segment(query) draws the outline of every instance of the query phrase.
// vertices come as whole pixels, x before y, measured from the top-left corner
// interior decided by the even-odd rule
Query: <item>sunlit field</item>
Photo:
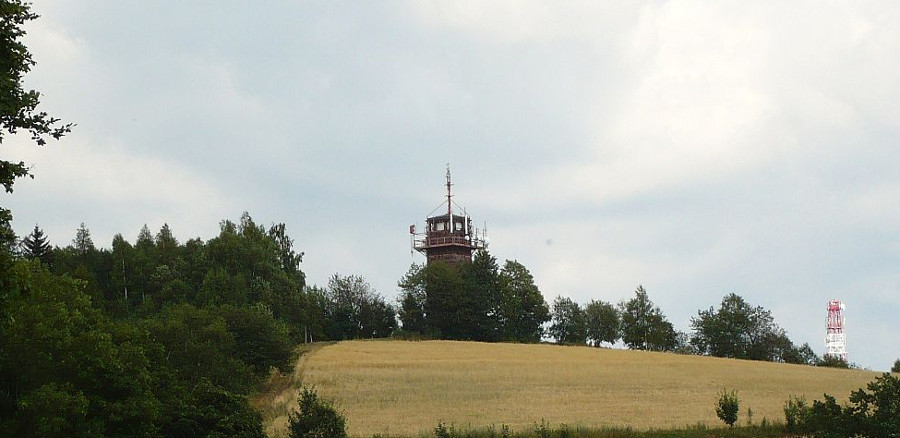
[[[464,428],[508,424],[515,430],[530,428],[543,419],[557,427],[561,422],[574,427],[631,426],[637,429],[680,427],[697,424],[720,425],[713,408],[721,388],[736,389],[741,401],[739,423],[746,424],[748,407],[756,424],[765,419],[783,422],[782,404],[791,395],[804,395],[811,401],[826,392],[844,401],[851,390],[863,387],[879,373],[647,352],[546,345],[493,344],[443,341],[347,341],[319,348],[302,358],[292,383],[282,394],[268,401],[280,407],[267,415],[270,433],[276,434],[286,426],[287,409],[293,406],[298,382],[316,387],[320,395],[333,401],[347,416],[350,435],[359,436],[382,434],[417,436],[432,429],[440,421]]]

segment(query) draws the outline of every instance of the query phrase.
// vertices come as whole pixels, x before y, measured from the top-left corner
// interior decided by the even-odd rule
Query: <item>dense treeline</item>
[[[5,251],[3,258],[10,268],[3,280],[14,287],[3,294],[0,346],[0,435],[85,436],[262,436],[261,419],[247,404],[246,393],[274,368],[285,372],[291,367],[293,346],[304,341],[386,337],[396,328],[396,312],[362,277],[333,275],[325,288],[308,287],[299,267],[303,254],[296,251],[282,223],[263,228],[246,213],[237,222],[221,221],[219,235],[205,242],[195,238],[180,244],[166,224],[154,236],[145,225],[133,244],[116,234],[109,249],[96,247],[84,223],[76,231],[71,245],[52,248],[40,227],[20,241],[19,252]]]
[[[549,310],[529,271],[521,263],[507,260],[501,269],[498,265],[496,259],[485,250],[477,250],[471,263],[449,264],[437,262],[426,265],[413,265],[400,281],[399,316],[405,333],[445,339],[485,341],[539,342],[543,334],[543,324],[549,320]]]
[[[831,358],[820,359],[808,344],[797,346],[788,337],[785,331],[775,323],[770,311],[759,306],[753,307],[737,294],[726,294],[718,309],[701,310],[691,321],[692,334],[677,332],[659,308],[650,300],[643,286],[638,286],[634,297],[615,306],[604,301],[592,301],[583,307],[569,298],[557,297],[553,304],[548,335],[559,343],[600,345],[604,343],[612,344],[620,340],[631,349],[664,351],[732,358],[826,366],[847,367],[847,363]]]
[[[831,358],[820,359],[808,344],[795,345],[766,309],[752,306],[737,294],[727,294],[718,309],[701,310],[691,321],[691,334],[677,331],[659,307],[653,303],[643,286],[638,286],[633,297],[615,305],[595,299],[583,306],[570,298],[559,296],[548,306],[527,268],[515,261],[507,261],[501,269],[487,250],[475,251],[472,262],[453,265],[437,262],[426,265],[413,265],[398,284],[400,292],[398,313],[405,333],[445,339],[487,341],[539,342],[545,335],[561,344],[602,346],[621,342],[630,349],[673,352],[745,359],[827,366],[847,367],[847,363]]]

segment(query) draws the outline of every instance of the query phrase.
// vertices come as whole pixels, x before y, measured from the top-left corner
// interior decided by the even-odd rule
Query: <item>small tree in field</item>
[[[324,400],[319,399],[315,390],[303,387],[298,401],[299,407],[299,412],[289,414],[289,422],[288,429],[290,438],[346,438],[347,436],[344,416],[336,411],[332,404]]]
[[[716,413],[718,417],[730,427],[733,427],[737,420],[739,409],[739,400],[734,390],[728,391],[723,388],[722,392],[720,393],[716,408]]]
[[[900,359],[897,359],[894,363],[891,369],[891,372],[894,373],[900,373]]]

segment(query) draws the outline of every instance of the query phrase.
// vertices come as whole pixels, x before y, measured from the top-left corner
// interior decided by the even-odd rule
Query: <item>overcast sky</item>
[[[39,149],[22,139],[4,143],[3,158],[32,164],[35,180],[20,180],[2,202],[15,213],[14,228],[23,236],[39,223],[55,245],[69,245],[80,222],[87,224],[98,246],[108,247],[117,232],[133,242],[145,222],[155,233],[166,222],[180,240],[215,237],[219,222],[249,212],[258,223],[284,222],[305,257],[302,267],[311,283],[323,285],[332,273],[363,275],[382,295],[394,300],[397,280],[423,256],[410,254],[408,225],[419,222],[443,199],[445,165],[453,167],[455,198],[489,234],[491,252],[501,261],[515,258],[531,270],[548,303],[557,295],[620,302],[640,283],[678,329],[688,330],[691,317],[732,291],[769,310],[795,343],[808,342],[822,355],[827,299],[845,300],[850,361],[877,370],[887,370],[900,355],[900,21],[900,2],[879,2],[636,2],[435,2],[170,2],[45,0],[33,6],[42,17],[28,26],[27,43],[38,63],[26,83],[42,92],[42,109],[79,126],[63,140]]]

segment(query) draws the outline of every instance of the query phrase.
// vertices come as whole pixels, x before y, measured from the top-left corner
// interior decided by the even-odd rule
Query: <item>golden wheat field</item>
[[[679,427],[701,423],[719,425],[713,406],[722,388],[736,389],[741,402],[740,421],[746,422],[748,408],[752,410],[754,420],[783,421],[782,404],[791,395],[805,395],[808,400],[820,399],[825,391],[841,400],[879,375],[873,372],[636,351],[546,345],[496,344],[444,341],[347,341],[314,349],[302,357],[289,384],[283,384],[278,393],[262,402],[270,435],[282,435],[287,422],[287,411],[295,405],[297,386],[314,384],[321,396],[332,400],[346,415],[351,436],[382,434],[417,436],[433,428],[440,420],[463,428],[507,424],[515,430],[532,427],[543,419],[554,425],[585,426],[631,426],[638,429]]]

